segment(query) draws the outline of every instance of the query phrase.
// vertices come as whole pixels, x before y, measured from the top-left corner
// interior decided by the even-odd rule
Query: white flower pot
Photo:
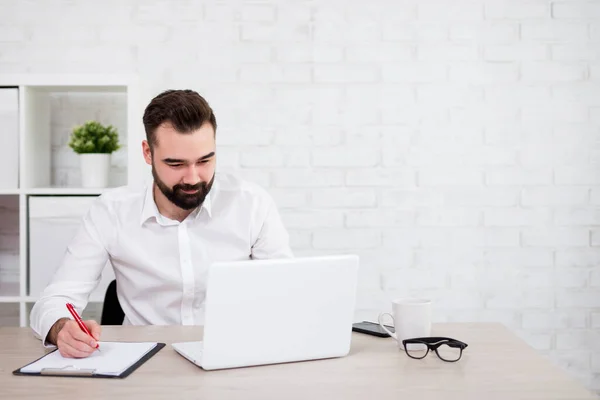
[[[111,154],[107,153],[90,153],[86,154],[80,154],[82,187],[87,188],[103,188],[108,186],[110,167],[110,158]]]

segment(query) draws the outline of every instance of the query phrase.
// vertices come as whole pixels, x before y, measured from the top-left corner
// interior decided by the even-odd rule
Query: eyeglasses
[[[451,362],[456,362],[461,358],[463,350],[468,346],[466,343],[447,337],[422,337],[418,338],[406,339],[402,341],[403,346],[408,356],[415,359],[423,359],[428,354],[429,350],[434,350],[438,357],[444,361]]]

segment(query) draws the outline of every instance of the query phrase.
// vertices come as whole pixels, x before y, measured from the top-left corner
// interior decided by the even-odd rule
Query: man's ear
[[[153,153],[151,148],[147,140],[143,140],[142,143],[142,147],[143,155],[144,159],[148,165],[152,165],[152,159]]]

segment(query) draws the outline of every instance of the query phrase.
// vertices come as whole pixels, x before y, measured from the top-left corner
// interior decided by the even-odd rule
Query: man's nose
[[[191,165],[187,167],[186,172],[183,178],[183,182],[184,184],[193,185],[197,184],[201,180],[199,175],[196,170],[195,165]]]

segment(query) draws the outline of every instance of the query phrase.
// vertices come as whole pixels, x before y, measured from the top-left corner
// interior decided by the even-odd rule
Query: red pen
[[[93,338],[92,334],[89,331],[78,314],[74,308],[73,304],[67,302],[66,306],[69,311],[72,315],[75,320],[78,324],[81,329],[82,330],[91,337]],[[99,344],[97,342],[96,349],[100,348],[99,347]]]

